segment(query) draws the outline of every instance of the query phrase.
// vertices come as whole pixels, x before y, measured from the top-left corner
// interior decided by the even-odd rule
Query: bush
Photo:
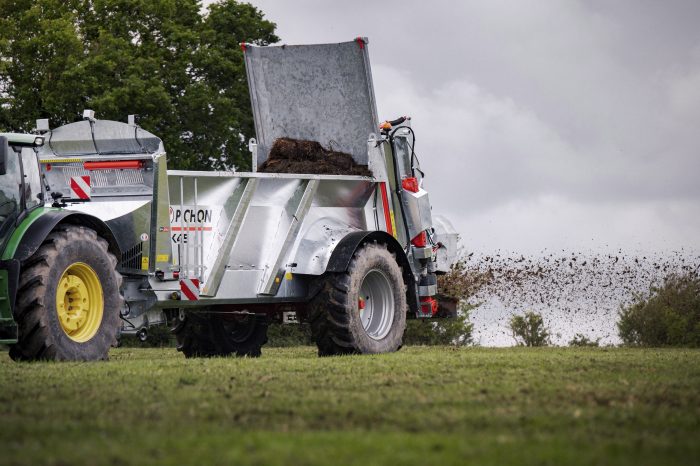
[[[509,324],[513,337],[518,345],[532,347],[548,346],[550,343],[550,334],[549,329],[545,327],[544,321],[541,315],[532,311],[528,311],[523,315],[513,315],[510,320]]]
[[[473,307],[464,304],[460,309],[457,317],[451,318],[427,319],[408,319],[403,341],[405,345],[444,345],[465,346],[472,343],[472,337],[473,325],[469,321],[469,312]]]
[[[700,279],[696,273],[682,275],[669,275],[661,287],[652,287],[648,296],[637,296],[636,302],[627,307],[622,308],[619,314],[618,328],[620,337],[626,345],[637,346],[675,346],[700,347]]]
[[[571,341],[569,341],[569,346],[576,347],[598,347],[600,342],[600,338],[596,339],[597,340],[592,340],[585,336],[581,334],[577,333]]]

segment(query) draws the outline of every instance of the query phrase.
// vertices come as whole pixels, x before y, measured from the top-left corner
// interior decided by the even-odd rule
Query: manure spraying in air
[[[700,254],[683,250],[664,253],[632,253],[619,249],[613,252],[576,252],[561,250],[557,252],[544,251],[536,255],[525,255],[499,251],[491,254],[469,253],[464,256],[466,274],[471,277],[473,287],[468,302],[477,306],[469,315],[475,325],[474,336],[477,344],[503,346],[515,343],[508,325],[512,315],[530,311],[540,313],[553,334],[553,344],[564,345],[576,334],[582,334],[594,340],[599,338],[601,344],[616,344],[620,342],[616,324],[621,307],[628,305],[637,297],[648,295],[651,287],[661,285],[667,276],[675,274],[683,275],[700,273]]]

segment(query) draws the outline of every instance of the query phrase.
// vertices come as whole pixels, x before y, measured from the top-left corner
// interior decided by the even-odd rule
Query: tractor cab
[[[15,227],[29,212],[43,204],[44,197],[37,155],[38,148],[44,144],[44,137],[28,134],[0,133],[0,252],[5,244]]]

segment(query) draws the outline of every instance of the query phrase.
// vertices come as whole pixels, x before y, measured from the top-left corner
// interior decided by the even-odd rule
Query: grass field
[[[700,350],[469,348],[464,349],[408,347],[395,354],[376,356],[317,358],[314,347],[286,349],[267,349],[261,359],[186,360],[173,349],[116,349],[107,363],[46,363],[16,364],[0,353],[0,464],[176,464],[415,464],[423,466],[449,464],[700,464]]]

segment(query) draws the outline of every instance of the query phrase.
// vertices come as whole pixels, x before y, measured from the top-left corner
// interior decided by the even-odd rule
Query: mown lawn
[[[449,464],[700,464],[700,350],[469,348],[465,349],[408,347],[395,354],[376,356],[318,358],[313,347],[286,349],[267,349],[261,359],[186,360],[173,349],[117,349],[107,363],[12,363],[5,353],[0,354],[0,464],[218,464],[415,464],[423,466]]]

